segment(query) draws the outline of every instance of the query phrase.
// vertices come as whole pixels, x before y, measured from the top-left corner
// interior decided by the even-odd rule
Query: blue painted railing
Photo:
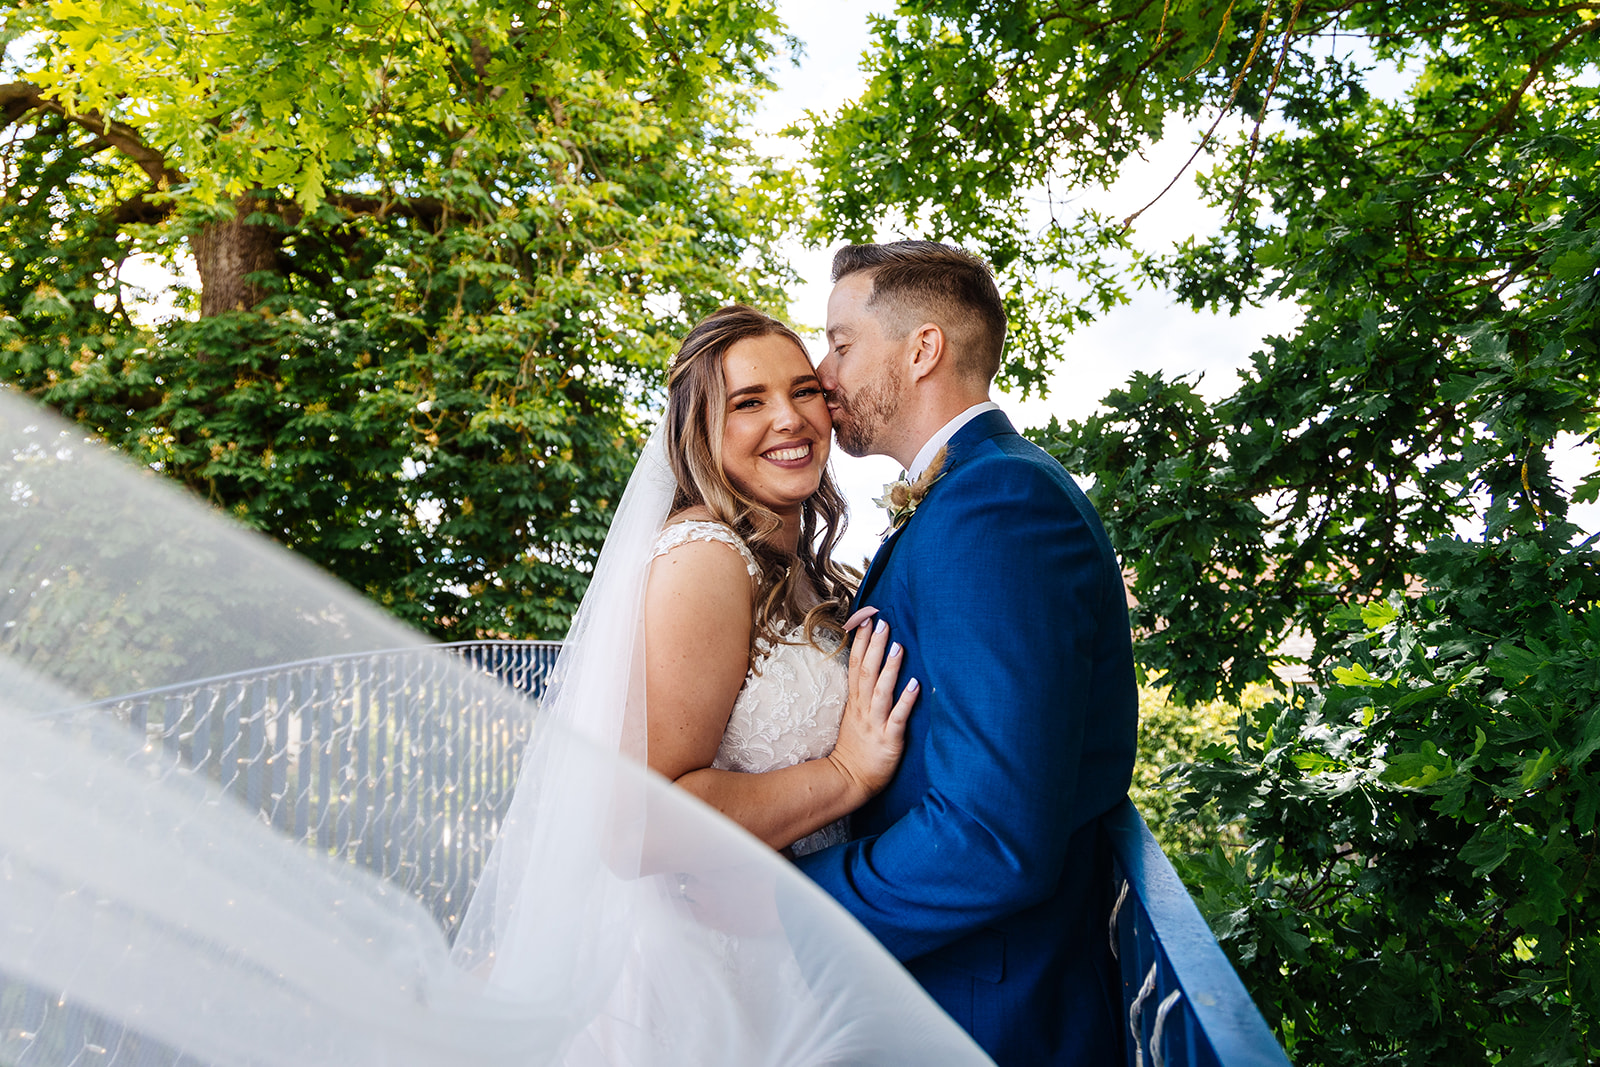
[[[187,765],[258,808],[269,822],[314,848],[359,862],[409,889],[430,906],[446,930],[454,930],[510,799],[530,724],[523,703],[463,700],[438,670],[438,658],[402,649],[287,664],[115,698],[100,704]],[[1130,801],[1106,816],[1115,858],[1115,906],[1108,931],[1121,969],[1130,1067],[1287,1067],[1284,1055],[1180,880]],[[527,696],[540,697],[560,649],[556,642],[490,642],[442,646]]]
[[[1114,853],[1115,904],[1108,930],[1122,975],[1123,1004],[1129,1026],[1127,1063],[1133,1067],[1179,1065],[1186,1067],[1286,1067],[1290,1063],[1174,870],[1131,801],[1126,800],[1105,818]]]

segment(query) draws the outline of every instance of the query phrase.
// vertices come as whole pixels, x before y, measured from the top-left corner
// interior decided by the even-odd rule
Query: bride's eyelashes
[[[794,392],[791,397],[799,402],[819,397],[825,400],[831,395],[825,390],[818,386],[807,386]],[[735,411],[753,410],[763,403],[762,399],[755,397],[747,397],[736,402],[734,406]]]

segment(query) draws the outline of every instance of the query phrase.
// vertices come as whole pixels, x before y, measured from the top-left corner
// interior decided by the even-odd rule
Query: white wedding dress
[[[832,649],[820,648],[805,641],[804,627],[796,625],[785,633],[783,643],[757,637],[755,657],[736,700],[712,767],[750,773],[761,773],[829,755],[836,741],[847,696],[848,673],[835,641]],[[665,527],[656,542],[651,559],[666,555],[684,544],[709,541],[725,544],[740,554],[752,579],[761,574],[755,556],[732,529],[716,521],[688,520]],[[848,819],[841,819],[793,843],[792,852],[797,857],[848,840]]]
[[[542,701],[532,706],[456,654],[419,647],[423,639],[302,561],[229,522],[9,391],[0,388],[0,1064],[257,1067],[532,1067],[587,1063],[618,1065],[962,1067],[990,1061],[857,923],[772,849],[643,767],[642,591],[675,485],[658,435],[641,458]],[[167,701],[168,735],[97,709],[92,700],[309,662],[321,681],[395,730],[378,752],[390,777],[374,801],[373,850],[433,847],[451,825],[388,800],[420,795],[441,759],[485,767],[506,728],[526,725],[517,787],[453,940],[412,887],[269,825],[259,805],[225,793],[210,769],[256,761],[267,801],[281,795],[287,759],[310,725],[272,732],[242,704],[221,706],[220,759],[199,760],[208,738],[182,725],[205,708]],[[761,648],[728,727],[718,765],[751,771],[822,755],[833,742],[843,701],[845,666],[806,644]],[[251,685],[252,700],[290,708],[298,690]],[[427,795],[429,806],[451,810],[475,803],[458,790]],[[313,812],[361,799],[308,796]]]

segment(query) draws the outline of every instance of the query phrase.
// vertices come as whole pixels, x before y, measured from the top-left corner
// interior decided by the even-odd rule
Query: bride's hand
[[[898,644],[890,645],[887,624],[869,619],[853,632],[849,669],[849,693],[836,745],[829,757],[862,803],[884,789],[898,766],[903,752],[906,723],[919,692],[917,679],[908,682],[897,702],[893,695],[905,651]]]

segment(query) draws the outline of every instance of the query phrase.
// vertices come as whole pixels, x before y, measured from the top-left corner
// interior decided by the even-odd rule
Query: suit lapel
[[[890,532],[874,555],[852,603],[852,612],[860,607],[863,600],[875,583],[890,555],[894,544],[909,523],[904,524]]]
[[[1016,433],[1008,418],[1000,410],[991,410],[977,416],[960,429],[951,439],[948,445],[945,471],[950,471],[960,464],[964,452],[972,445],[1003,433]],[[915,518],[913,514],[886,537],[875,554],[852,602],[852,612],[859,608],[879,577],[891,554],[896,541]],[[936,487],[929,490],[930,497],[936,491]]]

